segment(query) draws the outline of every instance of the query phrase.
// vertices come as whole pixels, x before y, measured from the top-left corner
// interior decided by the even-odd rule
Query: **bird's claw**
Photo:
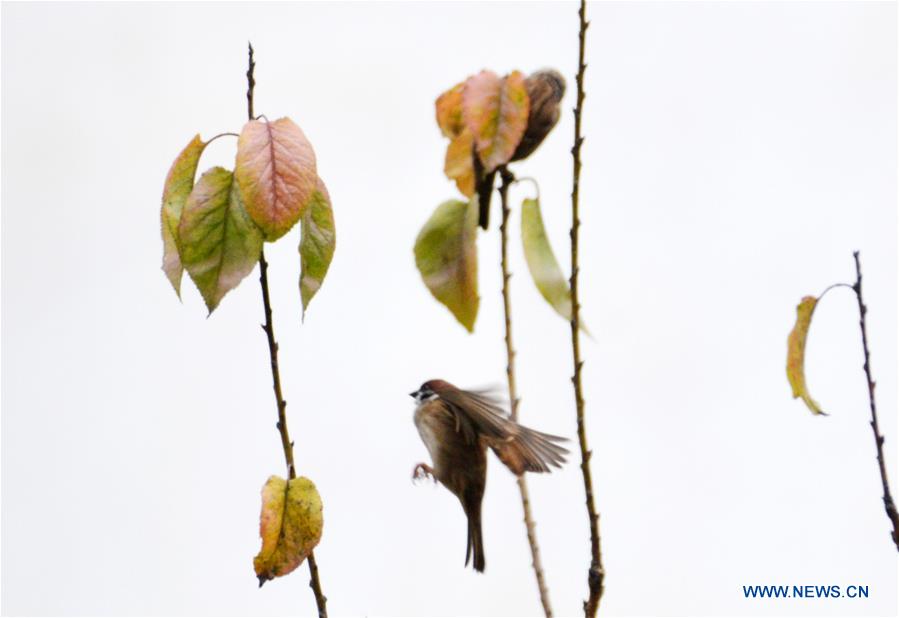
[[[419,480],[429,477],[436,483],[437,482],[437,478],[433,468],[424,463],[419,463],[413,468],[412,478],[413,482]]]

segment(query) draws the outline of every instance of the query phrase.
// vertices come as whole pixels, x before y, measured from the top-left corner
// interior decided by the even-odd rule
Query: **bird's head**
[[[432,400],[439,397],[441,393],[454,388],[451,384],[439,379],[433,379],[425,382],[421,385],[419,389],[409,394],[420,404]]]

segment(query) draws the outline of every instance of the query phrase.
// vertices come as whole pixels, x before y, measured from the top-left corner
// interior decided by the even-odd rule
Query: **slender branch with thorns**
[[[884,436],[880,433],[875,400],[875,391],[876,383],[872,377],[868,344],[866,321],[867,308],[862,298],[862,277],[860,265],[859,252],[855,251],[853,255],[855,262],[857,278],[855,283],[852,287],[856,295],[860,316],[860,325],[864,357],[864,369],[867,381],[871,418],[870,424],[873,432],[876,446],[878,465],[882,483],[884,508],[892,526],[891,537],[899,552],[899,515],[889,487],[886,466],[883,452]]]
[[[589,597],[584,603],[585,617],[590,618],[596,615],[604,589],[604,570],[602,562],[599,516],[595,503],[590,463],[592,454],[588,446],[584,411],[585,405],[582,386],[582,373],[583,361],[580,354],[580,312],[578,280],[579,272],[578,257],[580,220],[579,215],[579,184],[582,165],[580,155],[584,138],[580,132],[583,113],[585,61],[585,44],[587,27],[585,0],[581,0],[579,11],[579,44],[578,69],[576,77],[577,95],[574,111],[575,125],[575,136],[572,150],[573,164],[571,248],[571,275],[570,280],[572,315],[570,322],[574,371],[571,379],[574,388],[578,437],[581,454],[581,467],[584,484],[586,506],[589,517],[591,558],[588,574]]]
[[[517,393],[515,373],[515,353],[512,336],[511,309],[511,298],[509,284],[511,277],[508,265],[508,225],[511,212],[508,201],[508,188],[516,181],[514,176],[504,165],[500,170],[501,184],[499,190],[501,200],[502,218],[500,227],[501,245],[502,292],[504,312],[505,341],[507,360],[506,372],[512,420],[517,422],[520,399]],[[529,493],[525,478],[522,474],[517,480],[522,502],[523,516],[541,603],[546,617],[551,618],[552,614],[548,588],[545,580],[536,533],[536,525],[531,512]]]

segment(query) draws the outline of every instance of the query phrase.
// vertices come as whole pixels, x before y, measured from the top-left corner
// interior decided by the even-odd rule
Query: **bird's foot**
[[[437,478],[433,468],[424,463],[419,463],[413,468],[412,479],[415,481],[431,477],[434,482],[437,483]]]

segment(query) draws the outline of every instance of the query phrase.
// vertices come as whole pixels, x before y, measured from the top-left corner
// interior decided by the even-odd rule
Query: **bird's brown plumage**
[[[475,570],[482,572],[485,566],[481,525],[481,508],[486,482],[486,445],[474,435],[464,435],[458,431],[457,418],[440,398],[421,404],[415,412],[415,423],[430,454],[436,479],[455,495],[462,505],[468,520],[468,535],[465,565],[473,555]]]
[[[432,392],[436,397],[421,402],[415,412],[414,422],[432,458],[434,477],[459,499],[467,516],[469,525],[466,564],[473,555],[475,570],[483,571],[485,563],[481,526],[481,507],[486,483],[487,459],[486,455],[488,446],[516,476],[528,472],[549,472],[551,466],[560,467],[565,460],[566,449],[558,444],[565,439],[526,428],[511,420],[504,412],[498,401],[485,392],[461,390],[442,380],[432,380],[423,384],[420,391]]]

